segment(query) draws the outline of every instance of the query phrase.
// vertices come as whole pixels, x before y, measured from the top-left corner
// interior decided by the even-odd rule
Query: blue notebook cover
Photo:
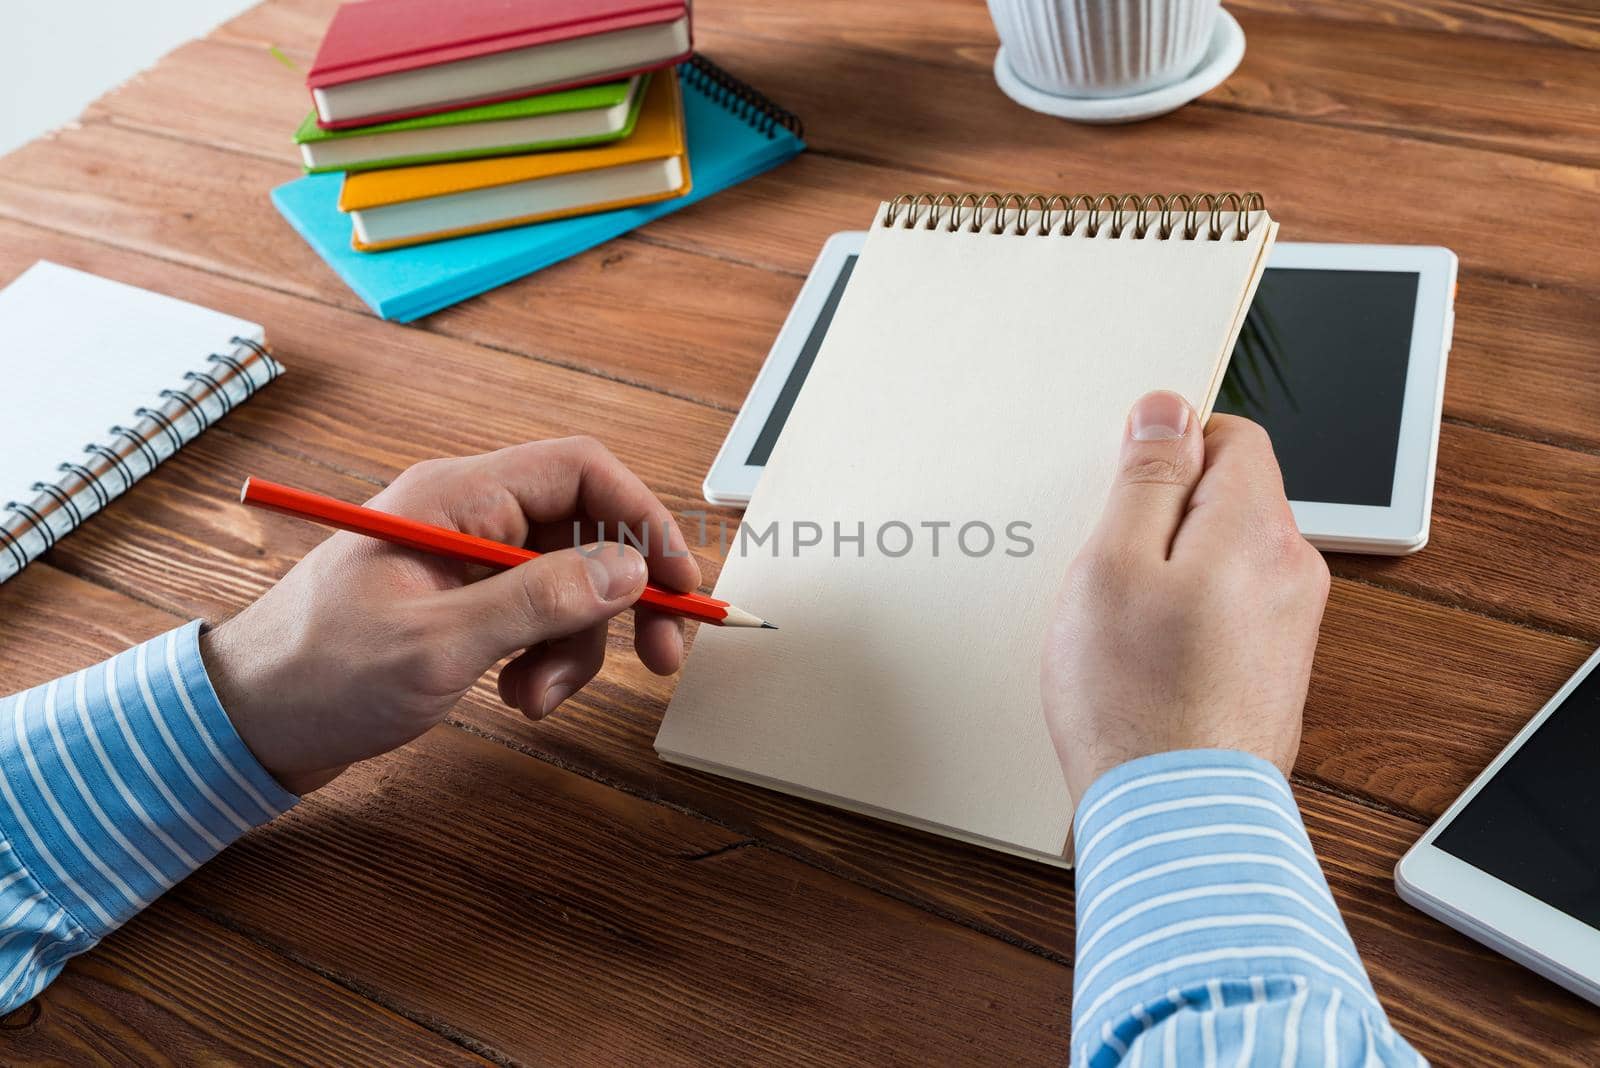
[[[755,95],[700,57],[678,69],[683,95],[692,191],[685,197],[603,213],[553,221],[376,253],[358,252],[351,247],[351,220],[336,207],[343,173],[309,175],[274,189],[271,196],[277,209],[378,316],[406,323],[565,259],[761,173],[803,151],[804,142],[772,116],[780,109],[764,110],[747,102]]]

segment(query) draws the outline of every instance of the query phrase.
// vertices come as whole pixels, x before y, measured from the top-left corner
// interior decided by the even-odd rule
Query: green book
[[[558,149],[609,142],[629,136],[636,123],[649,74],[625,80],[526,97],[357,128],[327,131],[317,126],[315,112],[308,115],[295,134],[307,172],[354,171]]]

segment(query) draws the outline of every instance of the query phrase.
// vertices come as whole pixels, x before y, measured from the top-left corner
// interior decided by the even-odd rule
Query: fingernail
[[[576,687],[566,683],[558,682],[551,685],[546,691],[541,702],[541,717],[549,715],[576,691]]]
[[[645,572],[644,559],[636,552],[629,551],[620,545],[609,545],[592,554],[584,557],[593,588],[602,599],[611,600],[630,593],[643,583]]]
[[[1187,428],[1190,410],[1186,401],[1178,394],[1166,391],[1157,391],[1145,395],[1136,402],[1130,417],[1130,435],[1134,440],[1143,441],[1171,440],[1182,437]]]

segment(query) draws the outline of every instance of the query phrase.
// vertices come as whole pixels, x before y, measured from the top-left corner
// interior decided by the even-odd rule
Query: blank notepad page
[[[891,211],[880,208],[829,333],[745,515],[750,534],[776,537],[733,545],[715,594],[774,621],[779,632],[702,627],[655,744],[666,759],[1060,864],[1071,824],[1071,803],[1040,711],[1039,658],[1046,621],[1067,565],[1096,521],[1112,481],[1127,410],[1146,390],[1175,389],[1208,414],[1276,228],[1264,211],[1247,214],[1248,235],[1239,235],[1232,212],[1219,216],[1221,236],[1210,240],[1205,214],[1194,238],[1149,224],[1140,238],[1131,217],[1114,239],[1108,213],[1092,238],[1082,210],[1067,234],[1063,213],[996,220],[992,212]]]
[[[0,502],[32,499],[35,481],[54,478],[58,462],[79,458],[85,443],[103,438],[109,425],[129,421],[136,405],[159,405],[161,389],[183,386],[185,372],[202,366],[208,352],[228,351],[233,335],[261,340],[261,328],[238,318],[41,260],[0,292],[0,372],[6,384],[0,407],[6,421],[0,449]]]

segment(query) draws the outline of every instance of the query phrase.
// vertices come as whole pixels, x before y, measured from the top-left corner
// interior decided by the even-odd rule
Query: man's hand
[[[1137,403],[1128,422],[1117,481],[1097,530],[1070,567],[1045,644],[1042,675],[1044,709],[1071,794],[1079,799],[1100,774],[1128,760],[1173,749],[1235,748],[1263,757],[1288,773],[1294,761],[1315,644],[1329,585],[1327,565],[1297,531],[1267,435],[1254,422],[1226,415],[1214,416],[1203,433],[1190,406],[1174,393],[1151,393]]]
[[[317,547],[259,600],[202,638],[202,653],[225,710],[248,747],[287,790],[302,794],[325,784],[350,764],[403,745],[436,724],[483,672],[510,656],[498,679],[501,698],[534,719],[544,716],[593,678],[603,664],[608,619],[632,606],[648,580],[686,593],[698,587],[701,575],[674,520],[649,489],[598,442],[577,438],[526,444],[477,457],[427,461],[408,470],[368,503],[380,510],[546,552],[541,558],[499,574],[338,532]],[[634,645],[643,664],[661,675],[677,670],[683,654],[680,619],[638,609]],[[613,544],[586,555],[572,546],[575,521],[590,541],[604,522],[608,539],[622,522],[640,539],[648,532],[647,555]]]

